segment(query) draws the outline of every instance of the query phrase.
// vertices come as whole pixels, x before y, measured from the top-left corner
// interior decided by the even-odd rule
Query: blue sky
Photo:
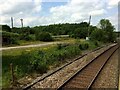
[[[115,27],[117,30],[118,24],[118,1],[120,0],[26,0],[28,1],[20,0],[1,0],[0,3],[0,9],[1,7],[0,14],[0,24],[6,24],[10,26],[11,26],[10,21],[10,17],[13,17],[14,19],[14,25],[15,27],[19,27],[21,26],[20,21],[21,18],[23,18],[24,24],[24,26],[29,26],[34,27],[32,26],[47,25],[56,23],[78,23],[84,21],[88,22],[88,19],[91,14],[92,18],[91,23],[93,25],[98,25],[99,20],[105,18],[105,19],[109,19],[111,22]],[[7,8],[4,8],[5,7]]]

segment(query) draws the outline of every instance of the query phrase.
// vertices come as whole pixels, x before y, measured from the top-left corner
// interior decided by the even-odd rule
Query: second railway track
[[[102,69],[107,62],[115,51],[118,49],[118,45],[116,45],[112,47],[107,50],[94,59],[88,64],[83,68],[80,70],[79,70],[72,76],[63,83],[58,89],[59,90],[63,89],[67,89],[70,88],[68,89],[81,88],[87,88],[87,89],[91,88],[91,86],[95,80]]]

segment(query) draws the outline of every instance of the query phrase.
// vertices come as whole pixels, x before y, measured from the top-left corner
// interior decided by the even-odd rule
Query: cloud
[[[102,3],[105,1],[95,0],[89,0],[91,1],[85,0],[78,0],[80,1],[76,0],[72,0],[65,5],[54,7],[50,8],[50,11],[53,17],[59,17],[59,20],[64,20],[62,21],[66,20],[66,22],[78,22],[78,21],[80,22],[85,20],[88,19],[88,18],[90,15],[95,16],[99,16],[105,14],[107,12],[104,8],[105,3]]]
[[[25,0],[27,1],[21,0],[1,0],[0,3],[0,9],[1,7],[0,14],[0,24],[6,24],[10,25],[10,17],[13,17],[14,19],[14,26],[21,26],[20,19],[23,18],[24,24],[24,26],[29,26],[44,25],[58,23],[75,23],[79,22],[86,21],[88,22],[89,16],[92,15],[92,19],[93,18],[97,18],[96,22],[97,21],[99,20],[99,17],[101,17],[107,14],[109,14],[107,10],[106,11],[106,7],[111,7],[113,8],[116,4],[117,0],[65,0],[66,2],[66,4],[62,5],[57,5],[53,7],[50,7],[47,11],[49,12],[43,11],[49,14],[47,15],[41,15],[42,11],[42,2],[52,2],[52,0]],[[95,20],[93,19],[91,23],[95,24]],[[57,1],[53,0],[56,2],[62,2],[59,0]],[[111,2],[115,1],[114,4]],[[112,21],[114,21],[113,19]],[[67,2],[68,1],[70,2]]]
[[[118,4],[119,0],[108,0],[108,7],[106,8],[110,9],[115,7],[119,5]]]
[[[90,12],[89,14],[94,16],[98,15],[102,15],[106,13],[107,12],[103,9],[99,9],[101,10],[95,10]]]
[[[23,1],[23,2],[19,0],[18,1],[14,0],[5,0],[1,2],[0,5],[1,11],[0,9],[0,14],[3,15],[13,15],[17,14],[21,12],[25,14],[34,12],[35,11],[39,12],[41,9],[40,2],[39,2],[35,0],[34,2],[32,1],[27,2],[29,1]]]
[[[10,17],[13,17],[14,19],[14,24],[15,26],[19,26],[20,24],[20,20],[21,18],[25,19],[26,22],[24,22],[25,26],[28,26],[30,22],[31,23],[33,21],[34,21],[34,18],[32,17],[36,17],[32,15],[37,14],[39,14],[42,9],[41,6],[41,0],[25,0],[27,1],[21,0],[1,0],[0,3],[0,9],[1,7],[0,14],[0,20],[1,18],[0,24],[6,24],[10,25]],[[33,20],[31,20],[31,16],[33,19]]]

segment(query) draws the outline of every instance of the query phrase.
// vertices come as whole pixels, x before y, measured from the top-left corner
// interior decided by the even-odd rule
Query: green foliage
[[[73,33],[72,37],[77,38],[86,38],[88,32],[87,27],[83,27],[85,28],[79,28],[75,29],[74,33]]]
[[[36,34],[36,40],[45,41],[53,41],[53,39],[51,35],[47,32],[44,32]]]
[[[81,30],[86,28],[87,26],[88,28],[88,23],[86,22],[82,22],[80,23],[75,23],[71,24],[67,23],[63,24],[56,24],[45,26],[37,26],[33,28],[35,31],[39,33],[45,31],[43,32],[48,32],[52,34],[53,35],[70,35],[74,33],[75,29],[79,28],[83,28]]]
[[[66,62],[66,58],[68,61],[70,58],[74,58],[76,55],[80,55],[81,54],[81,50],[91,49],[96,48],[96,46],[94,42],[90,41],[79,41],[79,38],[75,44],[59,44],[55,46],[48,48],[47,47],[42,49],[34,49],[20,50],[16,50],[8,53],[8,51],[4,51],[3,53],[2,60],[3,58],[2,65],[3,82],[3,85],[7,84],[5,83],[6,81],[9,85],[11,80],[9,68],[10,63],[13,63],[14,68],[15,72],[15,74],[18,79],[27,75],[29,75],[35,72],[40,73],[42,74],[46,72],[50,69],[51,69],[51,65],[53,67],[57,67],[62,64],[60,63]],[[98,43],[96,43],[100,45],[99,42],[97,41]]]
[[[31,29],[28,25],[28,27],[18,28],[16,27],[12,28],[12,32],[14,33],[25,34],[35,34],[35,31],[32,27]]]
[[[107,37],[105,31],[104,31],[100,29],[97,29],[93,31],[90,36],[91,40],[93,40],[94,42],[94,40],[106,42],[107,41]]]
[[[57,44],[57,49],[59,50],[65,47],[69,46],[69,44]]]
[[[20,44],[18,42],[19,38],[19,34],[15,33],[8,32],[4,31],[2,31],[2,43],[3,45],[14,44]]]
[[[80,43],[79,46],[80,49],[83,50],[87,50],[89,47],[89,43]]]
[[[114,27],[108,19],[101,19],[99,23],[100,24],[100,28],[105,31],[105,35],[106,35],[107,42],[114,42],[112,41],[116,40],[116,36],[114,32],[115,28]]]
[[[7,25],[2,25],[2,31],[4,31],[11,32],[11,28]]]
[[[20,34],[20,38],[21,40],[32,41],[36,40],[36,38],[34,34]]]
[[[48,65],[46,64],[46,60],[44,58],[45,54],[44,56],[45,53],[42,51],[35,51],[31,53],[30,52],[28,56],[30,57],[29,61],[30,59],[30,69],[33,70],[34,70],[41,73],[45,73],[48,69]]]
[[[96,45],[95,46],[99,47],[97,46],[101,46],[100,45],[99,41],[96,40],[92,42]]]

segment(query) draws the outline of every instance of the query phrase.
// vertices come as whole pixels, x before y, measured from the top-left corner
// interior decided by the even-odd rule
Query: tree
[[[106,32],[100,29],[97,29],[93,31],[92,32],[90,36],[91,40],[95,40],[99,41],[106,42],[106,37],[107,37],[105,33]]]
[[[75,29],[74,34],[73,32],[73,37],[78,38],[86,38],[87,34],[87,32],[88,32],[86,27],[83,27]]]
[[[116,38],[114,34],[114,31],[115,29],[111,22],[107,19],[101,19],[99,23],[100,25],[100,29],[104,30],[107,36],[107,41],[113,42]]]
[[[0,33],[2,33],[2,43],[3,45],[16,44],[20,44],[18,42],[19,38],[19,34],[10,32],[3,31],[1,32]]]

